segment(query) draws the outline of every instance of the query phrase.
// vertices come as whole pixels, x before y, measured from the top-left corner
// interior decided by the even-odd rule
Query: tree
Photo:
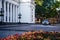
[[[36,2],[36,14],[42,16],[43,16],[47,18],[52,17],[52,18],[56,16],[57,16],[57,12],[56,7],[57,9],[60,5],[60,2],[56,1],[55,3],[54,0],[35,0]],[[42,14],[43,14],[44,15],[42,15]]]
[[[35,0],[35,3],[38,5],[42,6],[43,2],[43,0]]]
[[[35,0],[36,6],[35,12],[36,14],[36,18],[37,16],[41,17],[43,12],[42,13],[43,9],[42,10],[43,6],[42,8],[43,0]]]

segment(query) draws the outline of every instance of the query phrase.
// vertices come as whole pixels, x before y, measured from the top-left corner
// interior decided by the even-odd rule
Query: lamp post
[[[19,19],[19,24],[20,22],[21,16],[20,12],[18,16],[20,17],[18,17]]]
[[[19,15],[18,13],[19,18],[18,16],[19,20],[19,24],[20,22],[21,16],[21,12],[19,10]],[[20,10],[20,0],[19,1],[19,9]]]

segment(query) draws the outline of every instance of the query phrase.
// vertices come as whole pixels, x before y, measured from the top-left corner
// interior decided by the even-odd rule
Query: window
[[[15,23],[16,21],[16,4],[15,6]]]

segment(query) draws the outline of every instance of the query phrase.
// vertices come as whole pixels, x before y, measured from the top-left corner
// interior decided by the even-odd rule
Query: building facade
[[[27,0],[23,1],[25,0],[0,0],[1,5],[0,3],[1,6],[0,7],[1,11],[0,9],[1,13],[0,11],[1,16],[0,19],[1,19],[0,22],[11,23],[20,23],[18,22],[25,23],[35,23],[35,8],[34,1],[30,0],[25,1]],[[21,16],[21,19],[19,19],[20,17],[19,16]],[[21,14],[22,15],[20,15],[20,14]]]
[[[21,20],[21,23],[35,23],[35,5],[34,0],[20,0],[20,8],[21,18],[20,22]]]
[[[1,6],[3,7],[0,8],[1,10],[0,9],[1,13],[0,11],[1,15],[0,14],[1,19],[0,22],[11,23],[15,23],[19,22],[18,19],[18,15],[19,3],[15,1],[11,0],[1,0]]]
[[[15,23],[19,22],[18,19],[18,13],[19,5],[16,1],[15,3],[13,0],[8,1],[10,0],[8,0],[4,2],[4,12],[5,10],[4,15],[4,22]]]

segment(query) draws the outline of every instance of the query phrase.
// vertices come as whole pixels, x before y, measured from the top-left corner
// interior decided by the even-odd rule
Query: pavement
[[[0,38],[1,38],[5,37],[9,35],[13,35],[17,33],[20,34],[24,32],[30,31],[35,30],[33,31],[37,30],[35,31],[39,30],[50,31],[56,31],[60,32],[60,24],[47,25],[37,24],[14,24],[12,25],[1,25],[0,28]]]

